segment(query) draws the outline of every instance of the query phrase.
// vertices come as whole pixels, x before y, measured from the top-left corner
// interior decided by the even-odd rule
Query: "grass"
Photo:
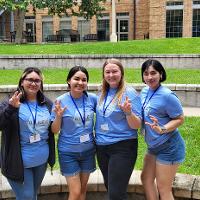
[[[185,118],[185,122],[179,129],[181,134],[185,141],[186,145],[186,158],[184,163],[179,166],[178,172],[181,173],[187,174],[200,175],[200,150],[199,146],[200,136],[199,131],[200,117],[187,117]],[[135,169],[140,170],[142,169],[143,165],[143,159],[147,148],[143,138],[144,137],[139,134],[138,141],[139,139],[138,156],[136,163]],[[55,169],[59,169],[58,159],[58,155],[57,157],[57,161],[55,167]]]
[[[179,167],[178,172],[181,173],[187,174],[200,175],[200,151],[199,144],[200,138],[199,129],[200,117],[185,117],[185,122],[179,129],[180,132],[185,141],[186,145],[186,158],[184,163]],[[144,139],[140,134],[139,138],[139,142],[138,157],[136,164],[136,169],[142,169],[143,162],[143,158],[145,154],[146,150],[146,145],[144,141]]]
[[[0,54],[14,55],[17,54],[17,55],[21,54],[25,55],[30,54],[200,54],[200,38],[182,38],[168,39],[164,39],[141,40],[137,40],[121,41],[116,43],[106,42],[86,42],[74,43],[40,44],[24,44],[20,45],[12,44],[0,44]]]
[[[165,83],[190,84],[200,84],[200,70],[198,69],[166,69],[167,73],[167,80]],[[43,71],[45,78],[45,83],[50,84],[61,84],[65,83],[66,78],[68,71],[68,69],[45,69],[41,71]],[[8,85],[17,84],[20,76],[22,72],[22,70],[0,70],[0,85]],[[126,68],[125,71],[125,78],[128,83],[141,83],[141,80],[140,69]],[[88,69],[90,77],[89,83],[100,83],[102,79],[102,69],[90,68]]]

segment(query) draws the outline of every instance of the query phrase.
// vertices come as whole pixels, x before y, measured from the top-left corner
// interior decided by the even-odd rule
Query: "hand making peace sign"
[[[130,114],[131,112],[132,104],[131,106],[131,101],[128,97],[127,95],[126,98],[124,102],[125,103],[120,104],[119,102],[118,105],[122,111],[126,114]]]
[[[16,108],[20,108],[19,107],[21,103],[20,104],[20,99],[22,95],[22,92],[16,91],[13,95],[9,100],[9,104]]]
[[[65,105],[65,107],[61,107],[61,105],[60,101],[56,100],[55,103],[55,107],[53,111],[55,112],[57,117],[62,117],[63,114],[67,108]]]

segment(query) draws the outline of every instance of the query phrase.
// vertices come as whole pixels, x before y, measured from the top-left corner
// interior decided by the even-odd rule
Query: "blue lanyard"
[[[82,116],[76,103],[74,100],[74,99],[71,94],[70,92],[70,96],[74,105],[75,105],[76,109],[78,112],[81,118],[83,124],[85,127],[85,106],[84,97],[84,93],[82,97],[83,101],[83,112],[84,116]]]
[[[34,116],[29,104],[28,103],[27,101],[26,103],[32,116],[33,122],[33,127],[35,131],[36,120],[37,116],[37,108],[38,106],[36,101],[35,115],[36,116]]]
[[[107,105],[108,106],[105,106],[106,104],[107,99],[109,91],[109,89],[106,94],[103,106],[103,116],[105,116],[106,111],[109,106],[113,100],[115,96],[115,94],[113,97]]]
[[[149,102],[156,92],[160,87],[160,86],[155,90],[154,91],[148,100],[147,102],[147,98],[149,93],[149,89],[147,94],[145,100],[142,106],[142,108],[143,112],[145,108]]]

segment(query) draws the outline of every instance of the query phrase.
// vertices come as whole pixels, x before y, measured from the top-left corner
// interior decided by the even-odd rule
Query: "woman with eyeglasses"
[[[52,118],[52,133],[59,133],[58,145],[58,149],[60,169],[62,174],[66,179],[69,191],[69,200],[86,200],[87,183],[91,172],[95,171],[96,167],[95,162],[95,149],[93,133],[94,114],[96,106],[96,95],[91,93],[86,92],[89,79],[89,74],[85,67],[79,66],[74,66],[69,72],[67,78],[67,83],[69,91],[65,93],[57,98],[53,107]]]
[[[17,89],[11,97],[0,103],[0,130],[2,131],[1,150],[1,166],[2,174],[6,177],[16,196],[16,200],[37,200],[37,193],[45,174],[48,162],[51,168],[52,168],[55,162],[55,149],[54,136],[50,129],[50,114],[52,107],[52,102],[43,95],[43,76],[41,72],[38,68],[29,67],[25,69],[21,77],[20,77]]]

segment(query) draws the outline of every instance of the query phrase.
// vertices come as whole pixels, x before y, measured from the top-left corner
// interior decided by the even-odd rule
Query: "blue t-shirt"
[[[20,135],[20,139],[22,156],[24,167],[27,168],[38,166],[45,163],[47,161],[49,154],[49,149],[47,141],[48,137],[48,128],[50,124],[50,114],[47,107],[45,105],[43,106],[36,105],[36,101],[34,102],[21,103],[19,110]],[[32,134],[36,134],[36,133],[40,135],[40,141],[32,143],[31,144],[30,137],[34,135]],[[34,120],[36,116],[35,129],[34,126]],[[36,111],[37,108],[37,113]]]
[[[96,105],[96,95],[89,92],[87,97],[85,94],[82,97],[78,98],[73,98],[73,101],[72,99],[69,92],[58,97],[57,100],[59,100],[61,104],[61,107],[67,107],[62,117],[61,128],[58,141],[58,150],[62,152],[79,152],[86,151],[90,149],[94,148],[94,138],[93,134],[94,120],[94,116]],[[52,111],[51,118],[53,122],[55,118],[55,113],[56,112]],[[85,111],[85,127],[82,120],[83,118],[84,120],[84,109]],[[54,106],[53,104],[53,110],[54,108],[55,104]],[[74,99],[75,105],[73,102]],[[76,107],[77,104],[78,110]]]
[[[155,91],[153,90],[148,87],[143,88],[140,95],[143,109],[144,112],[143,121],[152,123],[151,118],[150,120],[149,115],[153,115],[154,116],[158,119],[159,125],[163,126],[167,123],[172,119],[177,117],[183,114],[183,111],[180,100],[178,98],[171,90],[163,86],[161,86]],[[178,129],[175,130],[171,132],[164,134],[160,134],[153,130],[152,130],[150,126],[143,124],[143,125],[145,129],[145,140],[149,148],[153,148],[157,147],[167,141],[172,135],[173,134],[178,133]]]
[[[108,93],[107,98],[105,105],[104,106],[105,98],[101,103],[99,102],[100,98],[100,94],[99,94],[97,99],[96,120],[95,131],[96,143],[99,145],[107,145],[115,143],[124,140],[128,139],[137,138],[137,129],[131,129],[128,124],[126,117],[126,116],[123,111],[119,108],[118,103],[118,99],[115,99],[114,102],[112,100],[115,95],[117,91],[117,89],[110,89]],[[127,87],[123,95],[122,94],[122,99],[121,104],[125,102],[126,96],[131,100],[132,108],[132,112],[137,116],[141,118],[141,104],[139,96],[135,90],[135,89],[131,87]],[[105,115],[104,113],[105,110]]]

